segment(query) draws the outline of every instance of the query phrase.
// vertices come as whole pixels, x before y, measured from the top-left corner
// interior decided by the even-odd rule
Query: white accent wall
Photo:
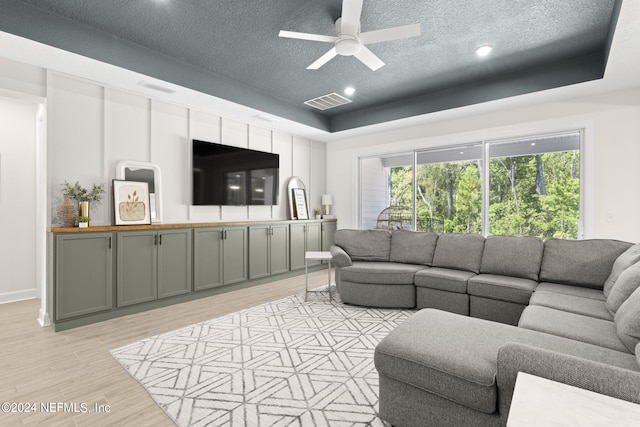
[[[335,172],[327,175],[327,190],[334,196],[334,211],[339,219],[338,228],[357,228],[357,159],[361,156],[377,155],[431,147],[452,145],[494,139],[541,134],[566,130],[585,129],[585,139],[583,180],[585,204],[584,221],[585,238],[612,238],[640,243],[640,222],[637,217],[640,210],[640,88],[617,93],[611,93],[570,101],[546,103],[525,107],[500,110],[494,113],[471,115],[463,118],[437,120],[438,116],[446,117],[448,113],[434,114],[432,123],[385,132],[373,133],[363,137],[346,138],[327,143],[327,162]]]
[[[72,183],[79,181],[84,187],[91,187],[95,183],[105,183],[110,190],[115,174],[115,166],[121,159],[154,163],[160,166],[162,177],[163,223],[181,223],[277,219],[288,219],[286,183],[292,175],[299,176],[306,185],[310,207],[319,207],[321,194],[325,193],[325,144],[247,124],[223,117],[222,112],[204,111],[151,98],[57,72],[49,72],[47,79],[48,118],[49,212],[49,224],[59,224],[56,213],[61,201],[60,185],[66,180]],[[276,206],[191,206],[191,143],[192,138],[280,154],[280,203]],[[101,203],[92,205],[92,225],[113,225],[112,191],[108,191]]]

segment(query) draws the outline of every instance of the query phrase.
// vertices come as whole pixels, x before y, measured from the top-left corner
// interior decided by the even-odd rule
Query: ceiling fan
[[[335,36],[331,36],[280,30],[279,37],[334,43],[334,47],[306,68],[314,70],[318,69],[337,55],[346,56],[354,56],[367,66],[374,71],[386,64],[364,45],[419,36],[420,32],[420,23],[360,33],[360,22],[363,0],[343,0],[342,9],[342,16],[335,21]]]

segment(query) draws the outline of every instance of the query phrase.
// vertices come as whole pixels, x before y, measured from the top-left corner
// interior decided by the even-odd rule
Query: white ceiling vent
[[[351,100],[334,92],[326,95],[309,100],[304,102],[305,104],[320,110],[325,110],[353,102]]]

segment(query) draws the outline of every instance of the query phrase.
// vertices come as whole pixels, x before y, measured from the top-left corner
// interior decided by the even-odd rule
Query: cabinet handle
[[[154,235],[154,245],[156,245],[157,247],[158,243],[158,235],[156,235],[158,234]]]
[[[112,249],[112,237],[108,237],[108,249]]]
[[[162,235],[159,235],[159,245],[162,245]]]

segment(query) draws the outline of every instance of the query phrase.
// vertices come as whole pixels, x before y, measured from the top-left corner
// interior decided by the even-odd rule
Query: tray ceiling
[[[336,57],[318,70],[306,70],[307,66],[327,51],[332,45],[310,41],[279,38],[278,31],[283,30],[333,35],[334,21],[341,15],[341,1],[295,0],[188,0],[4,0],[0,17],[0,30],[183,86],[300,123],[330,132],[334,132],[602,78],[622,0],[364,0],[361,22],[362,32],[420,22],[422,35],[414,38],[374,44],[368,47],[387,65],[373,72],[354,57]],[[321,112],[309,105],[305,101],[336,92],[353,101]],[[488,57],[480,58],[474,52],[480,45],[491,45],[494,49]],[[344,95],[344,89],[349,86],[356,88],[354,95]]]

